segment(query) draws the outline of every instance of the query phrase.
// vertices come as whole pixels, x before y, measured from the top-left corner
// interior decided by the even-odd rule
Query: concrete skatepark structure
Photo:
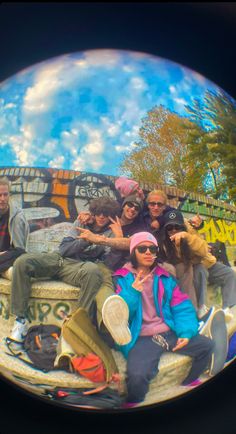
[[[67,233],[79,212],[86,209],[90,199],[105,196],[119,199],[119,194],[116,190],[114,183],[116,178],[109,176],[65,170],[32,168],[0,168],[0,176],[6,176],[12,183],[11,194],[12,198],[24,211],[31,228],[28,250],[32,252],[49,252],[54,250]],[[95,387],[92,383],[75,374],[71,374],[64,371],[53,371],[47,374],[23,365],[23,363],[6,355],[6,349],[3,338],[7,335],[13,323],[13,319],[10,315],[9,306],[11,287],[11,271],[9,270],[0,277],[0,322],[1,326],[0,361],[0,372],[11,381],[36,394],[42,395],[45,389],[56,386],[73,387]],[[180,208],[186,217],[190,217],[197,212],[206,220],[203,232],[208,242],[222,241],[226,243],[228,255],[231,262],[236,258],[236,207],[196,194],[189,194],[176,188],[160,185],[140,184],[145,193],[155,188],[163,189],[168,197],[168,204]],[[44,323],[62,325],[62,320],[60,314],[60,309],[71,314],[78,306],[77,300],[79,289],[58,281],[37,279],[33,281],[31,298],[28,311],[28,315],[33,324]],[[190,358],[183,356],[168,353],[161,357],[160,371],[157,377],[152,381],[149,392],[142,405],[157,403],[185,393],[188,389],[180,385],[190,367]],[[125,387],[125,377],[126,363],[121,354],[114,350],[114,355],[117,361],[122,377],[123,387]],[[227,325],[229,335],[236,330],[236,318]],[[211,300],[217,307],[219,300],[214,298],[214,294],[210,291]],[[203,380],[207,380],[207,375]]]

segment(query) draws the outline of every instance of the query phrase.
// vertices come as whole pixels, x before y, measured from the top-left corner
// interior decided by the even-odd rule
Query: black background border
[[[150,53],[179,63],[200,73],[221,87],[236,99],[236,64],[235,57],[236,23],[236,6],[234,2],[196,3],[187,2],[133,3],[114,2],[106,3],[70,3],[0,3],[0,82],[28,66],[61,54],[88,49],[105,48],[125,49]],[[45,434],[81,432],[148,432],[171,434],[234,434],[236,430],[235,416],[236,400],[236,366],[233,362],[229,367],[205,385],[182,397],[156,406],[124,413],[98,413],[65,409],[56,407],[27,394],[8,383],[4,379],[0,381],[0,434],[16,433],[21,434]]]

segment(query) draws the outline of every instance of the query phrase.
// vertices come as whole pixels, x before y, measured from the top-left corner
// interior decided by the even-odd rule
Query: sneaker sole
[[[214,314],[211,323],[209,331],[209,337],[214,341],[215,345],[213,352],[210,366],[209,371],[209,376],[214,376],[223,369],[227,357],[228,349],[228,338],[227,329],[226,325],[224,312],[221,310],[217,310]]]
[[[114,295],[115,296],[108,297],[105,302],[102,309],[102,313],[103,321],[106,327],[116,343],[120,345],[124,345],[128,344],[131,340],[131,334],[129,329],[127,326],[129,316],[129,312],[128,307],[126,303],[120,296]]]

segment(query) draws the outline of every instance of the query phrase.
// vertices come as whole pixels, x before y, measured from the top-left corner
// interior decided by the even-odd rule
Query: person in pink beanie
[[[119,177],[115,182],[115,187],[117,191],[119,191],[120,194],[122,198],[124,198],[132,194],[135,194],[143,200],[144,200],[144,195],[143,191],[139,186],[138,182],[129,179],[125,177]]]
[[[181,291],[175,279],[157,264],[157,240],[150,232],[138,232],[131,237],[130,248],[130,261],[114,273],[116,295],[110,296],[104,304],[102,312],[103,322],[117,344],[117,348],[121,351],[127,360],[127,408],[143,401],[149,388],[150,381],[157,375],[160,358],[164,352],[174,352],[190,356],[192,360],[192,366],[186,378],[182,381],[182,385],[193,385],[198,384],[198,378],[207,368],[211,360],[214,344],[211,339],[198,333],[198,320],[195,309],[188,295]]]

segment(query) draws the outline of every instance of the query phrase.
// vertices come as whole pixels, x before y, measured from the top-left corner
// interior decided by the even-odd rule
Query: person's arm
[[[104,235],[95,234],[90,231],[90,230],[79,227],[75,229],[79,230],[79,234],[78,239],[83,239],[90,242],[95,244],[108,246],[119,250],[129,250],[130,243],[130,239],[128,238],[120,237],[114,238],[110,238]]]
[[[11,240],[13,246],[16,247],[23,248],[21,249],[26,250],[28,237],[29,235],[29,225],[24,214],[22,210],[14,217],[14,221],[12,227]]]
[[[129,319],[132,319],[136,312],[138,308],[141,295],[141,291],[135,289],[132,284],[132,279],[126,277],[116,276],[114,280],[115,280],[115,291],[119,296],[123,298],[128,306],[129,310]]]
[[[91,244],[90,242],[84,239],[78,239],[77,232],[77,228],[78,222],[76,221],[75,220],[73,228],[69,231],[68,237],[64,237],[59,246],[59,251],[62,257],[74,257],[76,256]]]
[[[176,246],[179,246],[180,244],[181,239],[186,239],[187,242],[192,252],[193,253],[198,256],[203,258],[204,257],[208,254],[208,245],[205,240],[197,235],[189,234],[188,232],[182,231],[180,232],[173,234],[175,235],[170,236],[171,241],[175,243]]]

